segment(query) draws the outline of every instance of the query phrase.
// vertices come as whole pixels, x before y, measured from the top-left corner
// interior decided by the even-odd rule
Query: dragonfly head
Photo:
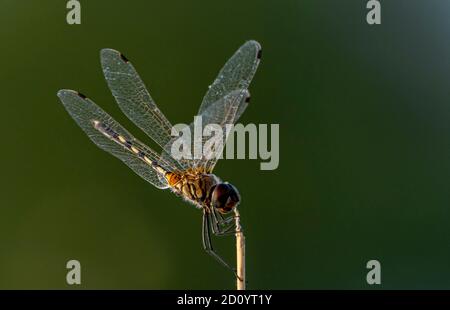
[[[217,209],[220,213],[224,214],[231,211],[239,204],[240,200],[240,196],[238,190],[231,184],[224,182],[225,183],[220,183],[215,186],[212,192],[211,199],[211,203],[212,207]]]

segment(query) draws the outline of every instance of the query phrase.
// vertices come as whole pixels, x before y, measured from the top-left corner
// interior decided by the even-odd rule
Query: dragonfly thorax
[[[164,176],[171,190],[193,204],[200,208],[209,208],[211,205],[211,198],[213,190],[221,181],[218,177],[213,174],[207,174],[200,172],[190,171],[188,172],[166,172]]]
[[[165,172],[164,176],[169,186],[174,192],[200,208],[214,208],[223,214],[230,212],[237,206],[240,200],[240,196],[236,188],[232,185],[226,182],[222,182],[216,175],[199,172],[196,173],[194,169],[188,172]]]

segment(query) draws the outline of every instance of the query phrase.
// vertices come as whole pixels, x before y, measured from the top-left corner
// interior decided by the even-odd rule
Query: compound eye
[[[212,201],[212,206],[222,213],[227,213],[231,211],[236,207],[240,200],[239,194],[235,188],[230,184],[226,183],[222,183],[215,186],[212,196],[211,203]]]

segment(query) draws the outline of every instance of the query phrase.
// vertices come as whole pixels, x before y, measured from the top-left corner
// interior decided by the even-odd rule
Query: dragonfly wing
[[[92,101],[84,96],[72,90],[59,90],[58,96],[66,109],[76,122],[88,136],[97,146],[118,158],[127,165],[137,174],[156,187],[161,189],[169,187],[167,183],[152,167],[152,162],[159,162],[162,167],[170,171],[177,169],[172,163],[161,160],[160,156],[154,151],[136,139],[123,127]]]
[[[172,125],[159,109],[151,97],[141,79],[131,63],[119,52],[111,49],[103,49],[101,52],[101,63],[105,78],[112,93],[121,109],[127,116],[131,120],[153,140],[163,148],[172,138],[171,133]]]
[[[216,124],[221,128],[222,136],[222,143],[217,147],[213,145],[215,147],[208,146],[207,141],[211,137],[203,137],[202,146],[203,144],[203,154],[201,159],[196,161],[194,165],[198,167],[203,167],[206,172],[211,173],[222,153],[228,139],[228,135],[231,133],[227,127],[229,125],[234,125],[234,124],[239,116],[238,114],[246,108],[250,99],[250,93],[245,89],[240,90],[234,90],[232,91],[222,99],[211,105],[201,113],[202,118],[203,128],[204,128],[208,125]]]
[[[190,145],[190,153],[193,157],[196,149],[201,150],[201,155],[199,158],[183,159],[177,160],[185,169],[190,168],[203,168],[204,173],[211,173],[222,152],[226,142],[228,133],[227,125],[232,125],[238,110],[242,107],[248,106],[249,92],[245,89],[242,90],[236,90],[232,91],[227,95],[210,105],[205,109],[201,115],[201,134],[207,125],[213,125],[221,131],[221,139],[222,143],[216,148],[205,148],[207,142],[211,137],[201,135],[201,139],[196,139],[195,134],[195,122],[191,123],[188,127],[188,131],[180,137],[174,137],[164,148],[163,158],[167,160],[172,151],[172,146],[181,139],[185,139],[185,145]]]
[[[221,70],[213,83],[210,87],[205,96],[199,109],[198,115],[200,115],[209,108],[209,106],[218,102],[222,98],[231,92],[236,90],[247,89],[256,71],[260,61],[261,55],[261,47],[259,43],[255,41],[248,41],[239,48],[235,53],[227,62]],[[244,111],[247,105],[240,105],[234,117],[233,123],[237,121]]]

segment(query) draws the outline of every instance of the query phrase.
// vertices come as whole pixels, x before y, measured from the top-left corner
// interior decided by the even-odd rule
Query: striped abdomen
[[[115,142],[121,145],[127,149],[149,165],[152,165],[152,161],[148,158],[146,154],[130,141],[107,126],[101,122],[93,119],[92,123],[95,129],[96,129],[104,135]]]

